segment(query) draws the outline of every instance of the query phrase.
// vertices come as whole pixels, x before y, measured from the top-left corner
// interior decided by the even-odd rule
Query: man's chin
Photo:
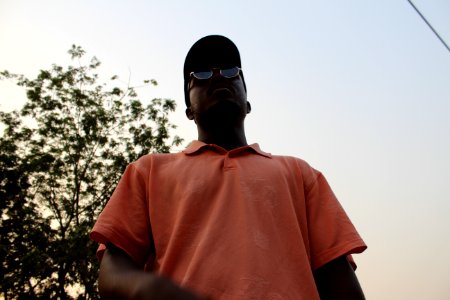
[[[243,114],[242,109],[232,98],[225,98],[220,99],[212,105],[211,105],[207,111],[203,112],[201,118],[204,121],[201,123],[207,123],[210,125],[225,125],[229,123],[232,124],[237,120],[241,119],[246,114]]]
[[[234,99],[230,97],[226,97],[226,95],[222,95],[225,97],[220,97],[214,104],[209,107],[208,112],[217,115],[239,115],[241,110],[239,105],[235,101]]]

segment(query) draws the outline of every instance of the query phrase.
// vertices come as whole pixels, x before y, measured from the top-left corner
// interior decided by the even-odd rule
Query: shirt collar
[[[203,142],[196,140],[195,140],[190,143],[186,149],[181,152],[185,153],[187,155],[193,155],[197,154],[203,149],[210,148],[214,149],[219,152],[224,154],[233,152],[236,153],[242,152],[248,150],[252,150],[258,154],[264,156],[271,159],[272,155],[271,154],[266,152],[262,151],[257,143],[256,143],[246,146],[241,147],[228,151],[221,147],[214,144],[207,144]]]

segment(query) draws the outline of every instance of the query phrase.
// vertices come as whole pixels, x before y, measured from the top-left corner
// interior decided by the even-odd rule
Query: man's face
[[[204,127],[209,126],[236,125],[236,123],[243,122],[246,114],[250,112],[250,105],[246,99],[246,92],[240,72],[238,76],[231,78],[226,78],[220,75],[218,69],[214,68],[214,73],[210,79],[201,80],[191,77],[188,87],[191,106],[185,111],[189,119],[193,119],[197,124]],[[197,71],[209,71],[213,68],[205,68]],[[223,66],[222,69],[230,68],[230,66]]]

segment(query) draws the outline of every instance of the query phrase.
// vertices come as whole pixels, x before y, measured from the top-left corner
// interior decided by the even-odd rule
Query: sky
[[[233,40],[239,48],[252,110],[245,122],[248,143],[256,142],[267,152],[300,157],[324,173],[337,196],[368,246],[367,251],[354,257],[358,265],[356,273],[368,299],[424,299],[433,300],[450,299],[450,217],[450,74],[450,53],[406,0],[278,1],[253,0],[207,1],[113,1],[49,1],[0,0],[0,69],[33,77],[42,69],[47,69],[54,63],[64,65],[71,63],[67,50],[74,44],[82,46],[89,57],[96,56],[102,62],[101,73],[106,81],[115,73],[125,82],[140,85],[144,79],[155,78],[159,86],[139,89],[138,93],[150,99],[157,97],[176,99],[178,107],[171,120],[179,127],[175,132],[186,140],[185,144],[197,137],[196,126],[185,118],[182,69],[186,53],[195,41],[208,34],[222,34]],[[450,44],[450,0],[413,0],[417,7],[446,42]],[[25,93],[8,82],[0,82],[0,110],[7,111],[20,108],[25,101]]]

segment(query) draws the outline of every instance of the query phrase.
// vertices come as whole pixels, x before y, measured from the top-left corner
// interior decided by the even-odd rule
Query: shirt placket
[[[235,161],[234,163],[235,157],[234,159],[233,155],[230,156],[231,153],[229,152],[225,154],[224,161],[224,165],[223,170],[226,171],[232,170],[235,169]]]

